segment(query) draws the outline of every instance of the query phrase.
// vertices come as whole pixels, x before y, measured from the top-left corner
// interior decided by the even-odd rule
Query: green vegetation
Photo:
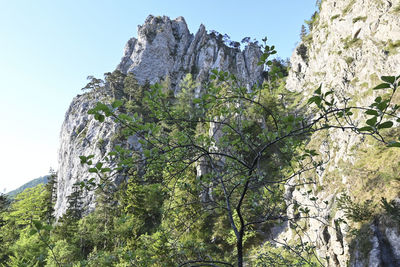
[[[345,60],[345,62],[349,65],[354,62],[354,58],[352,57],[346,57]]]
[[[319,12],[313,12],[315,13],[311,16],[310,20],[305,20],[305,22],[308,26],[310,33],[312,30],[312,29],[316,27],[319,21]]]
[[[350,35],[348,36],[342,40],[344,44],[344,49],[354,48],[358,48],[362,46],[363,41],[360,39],[355,37],[355,38]]]
[[[317,12],[314,12],[310,19],[311,20],[305,20],[305,22],[308,27],[308,34],[304,26],[302,24],[301,34],[301,38],[303,42],[307,44],[311,43],[313,37],[312,32],[313,29],[318,25],[319,21],[319,11],[315,11]]]
[[[300,57],[301,57],[303,61],[307,62],[308,60],[308,50],[306,45],[302,44],[301,44],[297,47],[296,52]]]
[[[332,21],[340,17],[340,16],[341,15],[337,14],[333,16],[329,19]]]
[[[359,16],[355,18],[353,18],[353,23],[355,23],[359,21],[361,21],[365,22],[367,18],[367,16]]]
[[[394,13],[400,13],[400,2],[393,10]]]
[[[355,222],[369,221],[373,219],[374,211],[375,208],[371,199],[369,199],[362,203],[355,203],[348,195],[344,194],[337,201],[338,208],[344,211],[346,216],[346,217]]]
[[[46,184],[48,180],[48,176],[43,176],[32,180],[28,182],[16,189],[7,193],[6,195],[12,198],[13,198],[17,195],[25,190],[25,189],[34,187],[39,184]]]
[[[394,40],[389,39],[385,48],[383,49],[390,55],[395,55],[399,53],[400,45],[400,40],[392,41]]]
[[[48,202],[51,202],[51,193],[46,189],[44,184],[40,184],[35,187],[26,189],[21,193],[17,195],[12,203],[3,207],[0,216],[3,222],[1,226],[0,239],[2,244],[0,247],[0,262],[9,266],[44,266],[45,260],[48,253],[46,243],[40,241],[49,239],[48,232],[42,230],[41,235],[37,234],[31,235],[35,229],[34,223],[39,221],[48,222],[52,220],[51,214],[53,210],[49,207]]]
[[[356,1],[357,0],[351,0],[348,4],[343,10],[342,15],[343,16],[347,15],[351,10]]]

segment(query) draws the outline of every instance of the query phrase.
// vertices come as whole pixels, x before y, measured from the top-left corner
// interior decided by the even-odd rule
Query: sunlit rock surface
[[[226,45],[221,34],[207,32],[202,24],[195,35],[191,34],[183,17],[179,17],[173,20],[165,16],[161,17],[149,16],[143,25],[138,27],[138,38],[132,38],[127,42],[122,59],[117,68],[124,73],[133,73],[140,84],[153,84],[169,77],[171,89],[178,93],[180,82],[186,74],[191,73],[193,78],[200,84],[195,93],[200,93],[202,83],[207,81],[211,70],[215,68],[235,74],[244,85],[251,86],[256,83],[261,83],[263,67],[258,65],[259,60],[262,52],[259,46],[253,43],[248,43],[244,50]],[[115,137],[119,128],[110,119],[101,125],[86,113],[97,102],[107,97],[107,92],[97,92],[80,95],[74,98],[65,116],[60,135],[59,163],[57,192],[58,196],[55,208],[55,215],[59,217],[67,210],[67,197],[71,194],[74,183],[94,177],[88,171],[87,167],[80,164],[79,156],[92,154],[96,155],[94,161],[99,160],[107,154],[119,140]],[[94,208],[94,197],[93,192],[83,192],[83,204],[90,210]],[[133,137],[128,140],[129,144],[124,144],[132,147],[139,146]]]

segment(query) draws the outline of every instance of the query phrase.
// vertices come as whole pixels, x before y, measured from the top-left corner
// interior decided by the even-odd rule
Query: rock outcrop
[[[167,16],[159,17],[149,16],[146,20],[144,25],[138,27],[138,38],[131,38],[126,45],[123,58],[117,68],[124,73],[132,72],[140,84],[144,84],[145,82],[154,83],[167,76],[171,79],[171,84],[175,90],[179,90],[178,86],[180,81],[185,74],[190,73],[195,77],[197,81],[202,82],[207,80],[210,70],[216,68],[235,74],[246,84],[251,84],[255,82],[262,82],[261,74],[262,68],[258,64],[261,54],[260,47],[254,44],[249,44],[242,52],[239,48],[229,47],[223,43],[222,35],[214,33],[208,34],[203,24],[194,36],[190,33],[183,17],[179,17],[174,20],[170,20]]]
[[[306,100],[321,83],[323,90],[333,89],[336,95],[350,99],[350,103],[356,105],[367,105],[373,102],[378,92],[370,89],[380,83],[379,77],[383,75],[400,75],[400,1],[362,0],[322,0],[320,12],[313,17],[310,31],[297,46],[291,58],[291,69],[287,82],[287,89],[301,92]],[[378,183],[374,186],[393,186],[394,183],[381,181],[381,168],[389,168],[389,162],[382,163],[388,166],[376,166],[366,157],[373,145],[356,135],[339,130],[332,130],[323,134],[317,134],[315,139],[324,141],[312,144],[330,161],[316,174],[317,185],[312,189],[317,199],[318,207],[327,207],[322,209],[312,208],[311,214],[319,216],[323,221],[309,220],[305,235],[318,247],[318,255],[322,258],[327,258],[330,266],[400,266],[398,245],[394,245],[399,237],[394,227],[379,220],[363,226],[365,230],[356,235],[349,232],[350,227],[341,220],[347,220],[345,213],[337,208],[337,200],[343,192],[360,201],[373,198],[379,202],[380,197],[395,198],[399,193],[387,189],[383,191],[368,185],[369,181]],[[309,187],[299,191],[294,191],[290,199],[312,207],[317,204],[310,202],[307,193]],[[375,161],[389,151],[370,156]],[[361,114],[356,114],[355,124],[363,118]],[[282,234],[281,238],[290,236],[290,231]],[[352,224],[352,229],[357,228],[356,224]],[[399,159],[393,159],[396,163]]]
[[[179,83],[186,74],[191,73],[194,80],[199,84],[196,93],[200,93],[202,84],[207,81],[210,71],[215,68],[235,74],[240,81],[249,86],[262,82],[263,67],[257,64],[262,53],[260,47],[250,42],[241,52],[240,47],[230,47],[224,43],[222,36],[214,32],[208,33],[202,24],[195,36],[189,32],[184,18],[180,17],[173,20],[165,16],[161,17],[149,16],[143,25],[138,27],[138,38],[132,38],[127,42],[122,60],[116,68],[123,73],[133,73],[139,84],[153,84],[169,77],[171,88],[175,93],[180,91]],[[87,166],[81,166],[79,156],[95,155],[94,161],[99,160],[112,150],[113,146],[118,143],[118,126],[110,120],[101,125],[86,113],[89,109],[94,107],[97,101],[107,99],[107,92],[102,91],[92,92],[75,97],[66,113],[60,136],[59,163],[57,191],[57,201],[55,207],[56,217],[60,217],[67,209],[68,197],[72,192],[74,184],[93,177],[88,171]],[[94,208],[94,197],[93,192],[83,192],[83,205],[90,209]],[[126,145],[131,146],[137,146],[137,142],[131,138]]]

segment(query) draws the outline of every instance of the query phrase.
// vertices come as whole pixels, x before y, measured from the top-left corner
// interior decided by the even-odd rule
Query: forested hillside
[[[7,193],[8,196],[13,197],[14,197],[25,190],[25,189],[34,187],[39,184],[46,184],[48,179],[48,176],[43,176],[38,178],[37,178],[30,181],[31,182],[26,183],[18,188]]]

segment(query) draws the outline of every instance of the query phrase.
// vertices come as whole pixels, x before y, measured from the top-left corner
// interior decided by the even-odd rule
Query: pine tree
[[[300,36],[303,41],[304,38],[307,34],[307,30],[304,24],[301,26],[301,31]]]
[[[52,169],[50,169],[50,175],[48,176],[48,180],[46,186],[45,184],[46,196],[46,208],[45,217],[44,219],[50,224],[54,219],[54,206],[57,199],[57,190],[56,192],[57,186],[56,188],[57,180],[57,173]]]

